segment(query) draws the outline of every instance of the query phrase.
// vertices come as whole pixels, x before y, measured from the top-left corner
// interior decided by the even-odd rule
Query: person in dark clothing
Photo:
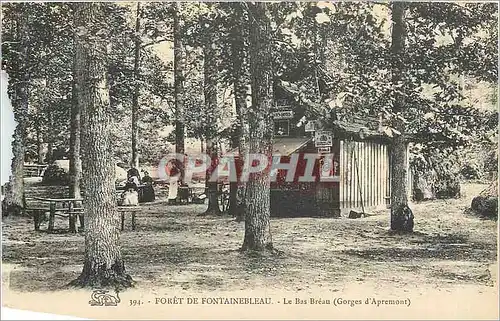
[[[127,172],[127,179],[130,183],[131,181],[134,182],[138,187],[141,183],[141,179],[139,171],[135,168],[130,168]]]
[[[149,184],[147,183],[151,184],[153,183],[153,179],[150,177],[148,172],[147,171],[143,171],[144,177],[143,175],[142,182],[144,184]]]
[[[142,194],[141,180],[141,178],[139,172],[136,168],[130,168],[127,172],[127,184],[131,184],[135,185],[135,190],[138,194],[139,203],[140,202],[142,202],[143,195]]]
[[[142,198],[141,202],[151,202],[155,200],[155,194],[153,184],[154,184],[153,180],[149,175],[148,171],[144,171],[144,175],[142,181],[142,183],[146,185],[144,187],[143,185]]]

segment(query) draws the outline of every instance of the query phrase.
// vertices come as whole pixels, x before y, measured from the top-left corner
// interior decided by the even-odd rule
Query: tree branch
[[[163,38],[161,39],[147,43],[143,44],[140,48],[141,49],[143,49],[149,46],[150,46],[164,42],[170,41],[174,41],[173,40],[172,38]]]

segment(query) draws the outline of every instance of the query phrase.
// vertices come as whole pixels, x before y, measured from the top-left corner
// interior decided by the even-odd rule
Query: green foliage
[[[410,167],[413,173],[413,183],[414,199],[421,200],[430,196],[425,194],[432,194],[431,198],[445,199],[459,197],[460,195],[460,174],[461,167],[457,153],[452,153],[446,154],[438,150],[434,150],[428,154],[422,153],[419,149],[422,145],[412,146],[410,162]]]
[[[482,142],[477,133],[488,133],[496,129],[498,122],[497,113],[479,108],[474,100],[466,98],[470,85],[463,85],[460,79],[473,84],[481,81],[494,86],[497,80],[498,5],[491,3],[406,3],[407,34],[405,52],[401,57],[393,57],[390,51],[390,4],[367,2],[280,2],[269,4],[272,32],[273,74],[276,81],[286,81],[297,89],[299,102],[307,106],[306,117],[322,119],[326,124],[334,117],[349,119],[352,114],[378,115],[381,111],[389,127],[402,118],[406,123],[406,134],[409,139],[423,146],[418,152],[429,161],[433,150],[442,150],[444,156]],[[166,57],[166,46],[172,39],[172,3],[141,3],[139,35],[134,31],[135,5],[109,3],[106,8],[107,19],[102,23],[112,45],[108,63],[111,105],[114,125],[115,156],[122,161],[130,160],[130,115],[133,91],[138,81],[140,90],[139,109],[139,147],[142,161],[151,162],[168,150],[166,133],[174,121],[173,72],[171,57]],[[36,158],[38,137],[55,149],[68,150],[69,108],[72,102],[73,20],[73,3],[3,3],[2,38],[2,65],[14,82],[23,71],[18,68],[25,61],[30,76],[27,151],[31,158]],[[181,5],[182,34],[185,47],[185,102],[186,135],[195,138],[220,137],[233,122],[235,115],[231,100],[234,78],[234,53],[241,55],[252,49],[240,36],[252,19],[247,3],[206,3],[194,2]],[[209,41],[218,69],[211,71],[218,84],[219,104],[215,110],[205,110],[202,48]],[[17,22],[22,12],[29,21],[29,58],[20,57]],[[133,74],[134,43],[139,38],[141,45],[141,60],[139,77],[135,82]],[[390,71],[395,59],[401,59],[405,68],[401,73],[402,83],[393,83]],[[397,93],[405,99],[404,113],[394,113],[392,107]],[[493,107],[496,103],[496,89],[491,87],[489,96]],[[463,171],[472,175],[476,169],[463,167]]]
[[[472,180],[479,179],[481,176],[481,170],[479,164],[475,163],[468,163],[470,164],[465,164],[461,167],[460,171],[460,175],[465,179]]]
[[[21,4],[11,3],[2,5],[4,15],[2,37],[2,67],[14,78],[20,65],[16,37],[16,17],[22,12],[28,14],[30,23],[29,34],[30,39],[29,58],[30,94],[27,130],[27,153],[30,160],[37,160],[37,141],[41,140],[45,147],[48,142],[54,150],[69,150],[69,112],[72,103],[73,24],[73,9],[70,3],[31,3]],[[109,34],[111,52],[108,56],[108,63],[111,105],[115,123],[114,136],[121,143],[115,145],[115,156],[120,159],[127,158],[130,149],[126,150],[129,134],[125,119],[127,112],[131,107],[131,98],[134,82],[131,82],[133,70],[133,51],[131,50],[135,34],[129,20],[133,13],[130,6],[110,4],[106,8],[107,19],[101,22]],[[163,62],[153,50],[151,44],[165,40],[160,38],[169,32],[169,27],[160,24],[164,29],[153,33],[150,26],[159,24],[159,20],[166,16],[168,7],[161,4],[147,4],[142,11],[146,21],[143,36],[143,54],[140,84],[142,97],[141,104],[146,107],[141,114],[148,115],[153,112],[157,117],[153,123],[143,115],[141,122],[146,125],[141,133],[145,135],[143,141],[158,139],[156,131],[168,124],[163,109],[170,98],[172,91],[165,76],[172,68]],[[163,150],[158,141],[155,146],[143,145],[143,148],[150,147],[158,151]],[[151,160],[152,156],[145,155],[146,159]]]
[[[42,183],[48,185],[68,185],[69,183],[69,175],[67,171],[56,164],[50,164],[45,170],[42,177]]]
[[[494,176],[494,173],[498,173],[498,148],[496,148],[488,151],[484,160],[482,164],[482,168],[485,173],[490,177]]]

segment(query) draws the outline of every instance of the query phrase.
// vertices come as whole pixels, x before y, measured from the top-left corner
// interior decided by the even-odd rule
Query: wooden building
[[[320,216],[337,217],[352,210],[369,211],[378,208],[388,208],[390,201],[390,161],[391,139],[385,132],[380,119],[375,117],[353,115],[347,119],[332,121],[328,124],[318,125],[309,109],[315,107],[311,102],[305,103],[294,94],[293,89],[277,86],[275,90],[276,104],[273,114],[274,122],[274,135],[273,156],[279,155],[281,163],[288,163],[292,154],[299,154],[299,164],[292,183],[284,181],[285,170],[278,170],[276,182],[271,182],[271,216]],[[313,170],[316,180],[312,182],[301,182],[298,178],[303,175],[305,166],[303,156],[307,153],[317,153],[318,157]],[[325,157],[332,154],[334,162],[333,167],[335,181],[322,182],[319,178]]]

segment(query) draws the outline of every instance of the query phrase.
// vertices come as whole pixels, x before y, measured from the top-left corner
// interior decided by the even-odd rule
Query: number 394
[[[143,304],[144,303],[140,300],[130,300],[130,306],[139,306]]]

